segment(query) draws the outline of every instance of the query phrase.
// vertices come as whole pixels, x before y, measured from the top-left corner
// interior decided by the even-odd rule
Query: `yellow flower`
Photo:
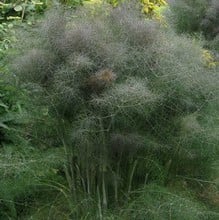
[[[209,50],[203,49],[202,54],[203,62],[206,67],[210,68],[214,68],[219,64],[215,59],[211,52]]]

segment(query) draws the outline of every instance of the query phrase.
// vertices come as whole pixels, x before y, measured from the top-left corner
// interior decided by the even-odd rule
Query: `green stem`
[[[129,180],[128,191],[128,195],[131,191],[131,188],[134,174],[135,170],[137,166],[138,161],[136,160],[135,160],[132,168]]]

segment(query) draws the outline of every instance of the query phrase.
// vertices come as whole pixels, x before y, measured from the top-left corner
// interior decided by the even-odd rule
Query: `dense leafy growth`
[[[172,20],[175,26],[179,32],[202,32],[206,37],[211,39],[212,38],[216,37],[219,33],[219,1],[215,0],[176,0],[178,1],[173,1],[170,5],[170,7],[173,13],[172,14]]]
[[[171,26],[165,25],[154,19],[154,9],[148,7],[166,5],[165,1],[141,1],[148,6],[147,18],[135,4],[117,4],[117,1],[110,1],[111,5],[106,3],[98,4],[91,8],[88,4],[76,10],[63,9],[59,6],[47,12],[42,24],[37,25],[26,33],[22,32],[22,39],[14,47],[13,54],[9,54],[7,76],[12,76],[11,84],[1,80],[0,125],[1,144],[0,153],[0,173],[3,178],[0,181],[0,219],[122,219],[177,219],[213,219],[218,219],[218,170],[219,140],[218,133],[219,93],[218,89],[219,83],[218,66],[212,52],[203,48],[200,42],[187,36],[176,34]],[[5,120],[9,115],[13,116],[10,121]]]

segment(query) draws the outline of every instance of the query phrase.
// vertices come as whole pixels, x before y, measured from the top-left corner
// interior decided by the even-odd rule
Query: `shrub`
[[[215,36],[219,34],[219,27],[218,29],[219,21],[219,2],[215,0],[212,0],[207,10],[206,11],[205,18],[202,20],[201,25],[202,30],[205,34],[207,36],[210,38],[214,38]]]
[[[178,32],[182,32],[180,33],[186,32],[188,33],[201,32],[209,39],[211,39],[215,37],[218,33],[218,26],[219,22],[218,18],[219,8],[219,4],[217,0],[201,0],[199,1],[195,0],[189,1],[185,0],[181,0],[179,1],[173,1],[173,2],[169,4],[172,12],[171,17],[172,15],[171,19]]]
[[[114,10],[105,6],[103,11],[99,7],[97,12],[80,10],[76,11],[72,17],[71,12],[54,10],[49,12],[43,25],[32,35],[37,37],[33,48],[32,37],[29,47],[26,43],[27,50],[15,61],[13,70],[23,86],[27,87],[37,98],[32,100],[42,103],[48,110],[48,114],[56,120],[56,134],[65,148],[67,154],[68,166],[65,173],[74,202],[80,202],[84,194],[96,199],[101,216],[102,209],[122,201],[125,196],[131,195],[131,191],[143,185],[153,182],[161,184],[166,184],[177,176],[184,176],[191,179],[209,179],[211,164],[218,155],[218,139],[215,130],[217,126],[216,115],[217,109],[211,104],[218,101],[218,80],[217,67],[210,69],[205,66],[202,47],[196,42],[186,37],[179,37],[169,29],[164,29],[154,21],[146,20],[133,9],[126,5],[122,5]],[[71,216],[77,218],[78,211],[73,211]],[[209,126],[208,118],[212,118],[212,125]],[[77,210],[83,211],[83,206],[79,205]],[[208,141],[211,133],[213,141]]]

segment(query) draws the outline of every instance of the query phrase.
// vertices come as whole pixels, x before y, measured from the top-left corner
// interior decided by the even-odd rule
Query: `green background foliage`
[[[189,1],[185,0],[181,0],[177,1],[173,1],[170,5],[170,8],[172,12],[170,15],[171,20],[173,24],[177,31],[182,33],[186,32],[189,33],[200,32],[209,40],[210,40],[218,36],[219,32],[218,28],[219,22],[219,2],[216,0],[193,0]]]

